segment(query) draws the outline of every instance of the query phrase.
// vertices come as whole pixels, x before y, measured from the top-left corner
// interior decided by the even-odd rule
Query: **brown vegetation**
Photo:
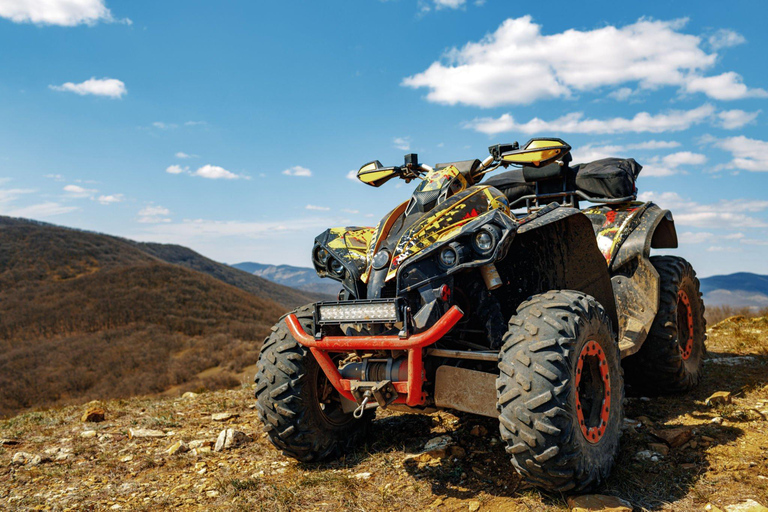
[[[287,308],[267,298],[257,296],[190,269],[161,261],[125,241],[107,236],[27,222],[12,222],[0,217],[0,251],[0,417],[23,409],[98,398],[119,397],[161,392],[175,385],[180,389],[230,387],[240,383],[239,373],[257,361],[260,344],[270,327]],[[197,375],[211,367],[220,367],[214,375]]]
[[[714,325],[728,318],[736,316],[741,316],[747,318],[755,318],[768,316],[768,308],[763,308],[761,309],[746,307],[737,308],[725,305],[719,306],[706,306],[705,316],[708,325]]]

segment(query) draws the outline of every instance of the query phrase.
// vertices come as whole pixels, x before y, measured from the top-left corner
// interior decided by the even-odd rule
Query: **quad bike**
[[[641,168],[634,160],[607,159],[571,167],[570,146],[557,138],[533,139],[520,149],[518,143],[491,146],[489,158],[427,166],[410,153],[402,166],[384,167],[377,160],[360,167],[357,178],[375,188],[394,178],[420,181],[411,198],[390,211],[376,227],[331,228],[316,238],[311,258],[318,274],[341,282],[338,301],[312,304],[288,313],[274,326],[261,351],[256,378],[257,409],[272,442],[287,455],[302,461],[316,461],[339,455],[365,433],[377,407],[428,413],[442,408],[498,418],[501,437],[516,469],[524,478],[545,490],[579,492],[595,486],[607,477],[617,456],[623,411],[624,381],[645,393],[670,393],[691,389],[699,380],[705,348],[704,308],[695,272],[682,257],[650,256],[651,248],[677,248],[677,237],[671,213],[650,202],[637,202],[635,181]],[[486,173],[511,166],[517,167],[481,182]],[[579,210],[583,200],[594,204]]]

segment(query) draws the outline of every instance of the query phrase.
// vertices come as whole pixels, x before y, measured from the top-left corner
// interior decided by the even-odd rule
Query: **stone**
[[[470,431],[470,435],[481,437],[482,437],[488,434],[487,428],[481,425],[475,425]]]
[[[1,439],[0,440],[0,446],[7,446],[18,445],[20,441],[12,439],[3,438]]]
[[[714,505],[710,503],[709,503],[705,506],[704,511],[719,512],[723,512],[721,509]]]
[[[92,430],[86,430],[81,432],[79,435],[82,438],[92,438],[96,437],[97,433],[96,431]]]
[[[668,455],[670,450],[668,446],[666,444],[660,443],[650,443],[648,446],[651,450],[660,454],[663,456],[667,456]]]
[[[134,455],[126,455],[120,459],[120,462],[126,463],[132,461],[134,457],[132,456]]]
[[[728,404],[730,404],[732,400],[731,393],[726,391],[717,391],[705,400],[705,405],[712,407]]]
[[[634,457],[637,460],[641,461],[645,461],[658,462],[662,458],[661,454],[648,450],[644,450],[636,453]]]
[[[667,443],[672,448],[676,448],[681,446],[689,441],[693,437],[693,433],[691,429],[687,427],[676,428],[661,430],[656,430],[652,432],[653,435]]]
[[[634,419],[628,418],[624,418],[623,421],[622,430],[625,430],[629,428],[638,428],[642,426],[641,422]]]
[[[636,419],[639,421],[645,426],[648,426],[653,424],[653,421],[649,418],[645,416],[640,416]]]
[[[481,501],[474,500],[469,502],[468,507],[469,512],[476,512],[480,509],[481,505]]]
[[[768,512],[768,508],[755,501],[751,499],[746,499],[737,504],[725,506],[725,512]]]
[[[221,413],[216,413],[212,414],[211,419],[214,421],[227,421],[231,419],[236,418],[240,415],[239,414],[230,412],[223,412]]]
[[[601,495],[593,495],[572,496],[568,498],[568,504],[572,512],[587,512],[594,511],[617,512],[633,512],[632,504],[615,496]]]
[[[219,491],[215,490],[210,490],[206,491],[206,496],[210,498],[215,498],[219,496]]]
[[[423,452],[433,458],[444,458],[448,456],[450,451],[450,448],[453,442],[452,437],[445,435],[431,439],[425,444]]]
[[[165,452],[169,455],[174,455],[178,453],[183,453],[189,451],[189,446],[182,440],[180,440],[175,443],[166,449]]]
[[[680,465],[680,468],[686,471],[694,470],[697,467],[695,463],[685,463]]]
[[[199,394],[189,391],[187,392],[185,392],[182,396],[182,398],[187,399],[193,399],[197,397],[198,395]]]
[[[105,409],[98,407],[100,408],[93,408],[89,409],[85,412],[81,418],[81,422],[101,422],[105,421]]]
[[[242,432],[231,428],[222,430],[217,439],[214,449],[215,452],[219,452],[225,449],[230,449],[238,447],[252,440],[249,436]]]
[[[12,464],[21,465],[28,465],[32,466],[39,465],[43,461],[41,456],[33,454],[26,452],[18,452],[13,455]]]
[[[456,445],[452,446],[451,445],[450,451],[451,457],[458,458],[456,459],[461,459],[465,457],[466,455],[466,451],[463,447]]]
[[[46,449],[44,452],[48,457],[55,461],[63,461],[73,457],[72,448],[66,447],[56,447],[54,448]]]
[[[373,475],[369,472],[363,472],[353,475],[354,480],[355,479],[360,480],[369,480],[372,476]]]
[[[140,429],[129,428],[129,438],[153,438],[166,437],[166,433],[162,431],[158,430],[148,429]]]
[[[188,447],[191,449],[195,449],[203,447],[213,447],[214,443],[212,441],[208,440],[193,440],[188,443]]]
[[[192,456],[200,456],[210,454],[212,451],[212,446],[203,446],[193,449],[189,452]]]
[[[720,425],[722,424],[724,420],[723,418],[718,416],[719,417],[715,417],[710,420],[710,423]]]

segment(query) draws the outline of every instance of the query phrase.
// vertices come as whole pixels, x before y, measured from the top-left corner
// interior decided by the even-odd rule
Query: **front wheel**
[[[286,455],[303,462],[312,462],[330,458],[347,450],[366,432],[375,412],[367,411],[359,421],[350,413],[344,412],[339,394],[330,383],[309,350],[297,342],[288,330],[285,320],[281,319],[273,328],[260,353],[255,379],[256,385],[257,410],[272,443]],[[310,305],[293,311],[306,332],[312,332],[313,311]]]
[[[534,296],[522,304],[509,322],[499,360],[500,375],[497,381],[498,408],[500,413],[500,431],[516,469],[526,480],[548,491],[565,492],[582,491],[597,485],[609,475],[618,451],[623,409],[623,383],[618,346],[608,316],[603,308],[594,298],[576,291],[554,291]]]

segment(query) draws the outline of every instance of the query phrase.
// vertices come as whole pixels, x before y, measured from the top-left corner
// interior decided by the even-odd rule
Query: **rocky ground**
[[[239,389],[172,398],[140,398],[28,413],[0,422],[0,510],[160,510],[164,509],[249,510],[569,510],[575,503],[521,485],[498,438],[494,420],[444,413],[425,416],[380,412],[366,444],[342,460],[322,465],[301,464],[280,455],[261,432],[250,387]],[[600,493],[621,498],[636,510],[767,510],[758,504],[768,505],[768,318],[751,319],[729,319],[710,329],[704,382],[690,395],[658,398],[628,398],[622,450],[612,477]],[[707,397],[723,391],[707,404]]]

